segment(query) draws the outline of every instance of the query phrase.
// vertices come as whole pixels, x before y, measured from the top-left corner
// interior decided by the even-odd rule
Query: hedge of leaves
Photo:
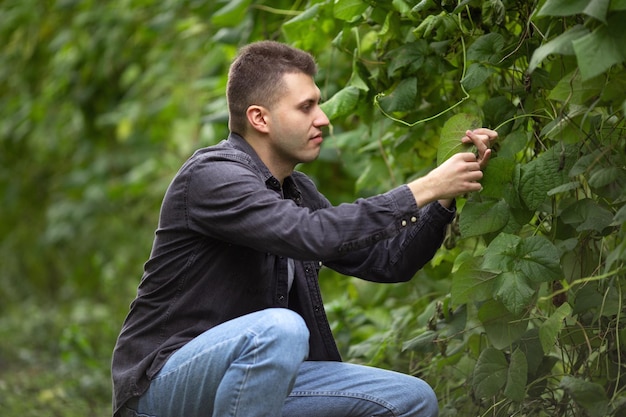
[[[318,81],[332,125],[320,161],[304,168],[335,203],[386,190],[420,176],[460,149],[457,138],[466,127],[488,126],[501,135],[480,192],[457,199],[459,214],[436,258],[408,284],[382,286],[342,278],[325,269],[322,278],[328,312],[345,359],[391,368],[421,376],[436,388],[443,416],[621,416],[626,412],[625,372],[626,180],[626,0],[341,0],[278,1],[120,0],[103,2],[84,0],[7,1],[0,4],[0,194],[3,220],[0,226],[0,403],[8,415],[97,415],[108,408],[110,352],[148,253],[162,195],[175,170],[194,149],[220,140],[226,134],[224,89],[228,64],[239,46],[257,39],[278,39],[313,52],[321,66]]]

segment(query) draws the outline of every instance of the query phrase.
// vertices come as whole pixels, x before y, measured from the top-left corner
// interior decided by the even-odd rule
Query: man
[[[406,282],[432,257],[442,242],[446,225],[454,216],[454,196],[480,189],[479,180],[491,154],[489,143],[497,133],[481,128],[458,140],[476,144],[478,155],[464,153],[456,155],[424,177],[377,196],[334,207],[317,190],[310,179],[294,169],[297,164],[317,159],[323,139],[322,130],[330,122],[319,106],[320,92],[315,83],[316,65],[310,54],[277,42],[262,41],[243,48],[231,66],[227,91],[230,135],[223,143],[197,151],[181,168],[166,191],[151,255],[113,355],[114,412],[116,416],[192,417],[197,416],[295,416],[437,416],[438,408],[433,390],[420,379],[394,372],[341,362],[325,313],[316,276],[322,263],[342,273],[377,282]]]

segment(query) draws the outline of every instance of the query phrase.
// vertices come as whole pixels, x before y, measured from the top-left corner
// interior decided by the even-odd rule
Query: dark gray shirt
[[[306,175],[296,171],[280,185],[245,140],[233,133],[228,139],[217,145],[198,150],[181,168],[170,184],[164,198],[150,258],[145,264],[143,276],[115,347],[112,366],[114,412],[130,398],[141,395],[172,353],[203,332],[232,318],[271,307],[291,308],[303,317],[310,331],[309,360],[341,360],[328,324],[318,284],[318,273],[322,264],[344,274],[378,282],[398,282],[410,280],[418,269],[431,259],[442,242],[446,226],[455,214],[436,203],[419,209],[408,187],[404,185],[380,195],[333,207]],[[288,281],[288,258],[293,259],[293,284],[290,292]]]

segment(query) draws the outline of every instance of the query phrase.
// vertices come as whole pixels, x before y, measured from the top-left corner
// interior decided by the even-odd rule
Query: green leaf
[[[494,65],[499,64],[503,57],[505,46],[505,41],[503,36],[494,32],[482,36],[475,41],[467,50],[467,59],[480,62],[485,62]]]
[[[329,119],[333,120],[333,119],[347,115],[357,107],[360,94],[359,88],[355,86],[348,86],[335,94],[328,100],[321,104],[321,108],[326,114]]]
[[[560,266],[559,257],[559,252],[552,242],[543,236],[538,235],[522,239],[518,250],[515,269],[519,271],[532,282],[546,282],[556,280],[561,278],[563,274]]]
[[[613,214],[609,211],[601,206],[592,199],[587,198],[576,201],[565,209],[560,215],[560,219],[566,224],[574,226],[578,232],[590,230],[598,232],[602,232],[605,228],[610,226],[613,221]]]
[[[402,346],[402,351],[430,351],[434,345],[434,340],[438,337],[438,333],[432,330],[426,330],[421,334],[409,340],[404,342]]]
[[[606,82],[603,77],[598,77],[588,80],[583,80],[579,71],[575,71],[564,76],[551,91],[548,97],[549,99],[574,104],[584,104],[595,97],[599,96],[604,88]]]
[[[511,355],[508,369],[507,378],[504,394],[506,397],[514,401],[521,402],[525,396],[525,389],[527,381],[528,367],[526,356],[523,351],[518,348],[515,349]]]
[[[397,71],[405,68],[407,73],[412,74],[423,66],[426,60],[426,57],[431,53],[431,49],[426,41],[422,39],[418,40],[419,41],[407,43],[396,49],[391,50],[386,56],[389,61],[387,72],[390,77]]]
[[[623,167],[617,166],[612,166],[608,167],[600,168],[594,170],[592,174],[589,178],[589,182],[590,186],[597,188],[601,188],[613,183],[615,183],[619,188],[624,189],[624,185],[626,184],[626,171]]]
[[[500,273],[495,281],[494,288],[494,298],[499,301],[512,313],[519,317],[529,306],[536,290],[528,279],[518,271]]]
[[[508,204],[503,200],[490,200],[478,203],[472,202],[468,202],[464,207],[460,217],[459,223],[461,235],[466,238],[468,237],[477,236],[501,230],[509,221],[510,212]]]
[[[521,238],[515,235],[501,233],[490,243],[484,257],[483,268],[494,273],[500,273],[512,270],[513,266],[512,260],[515,256]]]
[[[609,9],[611,11],[626,10],[626,0],[612,0]]]
[[[572,42],[589,33],[588,29],[581,25],[576,25],[538,48],[534,51],[529,64],[528,72],[533,72],[542,61],[551,54],[568,55],[574,55],[575,53]]]
[[[433,0],[421,0],[420,2],[415,5],[411,11],[413,13],[415,13],[423,11],[429,8],[437,7],[436,6]]]
[[[315,24],[314,20],[318,16],[320,9],[320,4],[315,4],[298,15],[286,22],[280,27],[287,41],[294,42],[306,36],[311,30],[311,29]]]
[[[560,387],[564,389],[572,398],[575,402],[586,410],[590,417],[606,417],[608,409],[608,400],[607,395],[603,387],[599,384],[571,376],[564,376],[560,383]]]
[[[547,199],[549,191],[563,184],[568,180],[567,174],[577,157],[577,151],[575,147],[564,147],[559,145],[552,148],[542,154],[536,159],[528,163],[522,167],[522,175],[520,181],[520,190],[521,196],[527,207],[531,210],[535,210]]]
[[[502,233],[490,243],[484,257],[483,268],[496,272],[519,272],[527,281],[537,283],[551,281],[561,278],[562,272],[559,262],[559,252],[549,240],[542,236],[533,236],[523,239],[517,236]]]
[[[235,0],[226,2],[226,5],[215,12],[211,15],[211,22],[218,26],[235,26],[241,23],[242,17],[250,5],[251,0]]]
[[[478,128],[482,126],[482,122],[481,118],[475,115],[464,113],[460,113],[453,116],[446,121],[441,131],[439,144],[437,154],[437,165],[440,165],[453,155],[460,152],[467,152],[471,149],[472,145],[462,143],[461,139],[465,134],[466,131]]]
[[[539,336],[542,348],[544,352],[549,353],[555,344],[558,336],[564,325],[564,319],[571,314],[572,310],[571,306],[567,302],[563,304],[542,323],[539,328]]]
[[[599,27],[591,33],[574,41],[573,46],[576,54],[581,75],[583,80],[588,80],[607,71],[612,66],[626,61],[626,30],[623,29],[623,22],[626,17],[626,13],[621,12],[610,17],[609,25]]]
[[[472,384],[475,395],[479,398],[487,398],[496,395],[505,385],[507,381],[508,364],[503,352],[492,347],[489,347],[481,352],[474,369],[473,376],[473,380]]]
[[[403,112],[416,109],[417,95],[417,79],[414,77],[410,77],[402,80],[390,94],[383,97],[379,100],[381,107],[384,111],[389,113],[394,112]]]
[[[492,68],[488,68],[481,64],[477,63],[472,63],[467,69],[466,75],[461,81],[466,90],[471,90],[480,86],[496,71]]]
[[[476,257],[472,257],[461,263],[457,271],[452,274],[451,297],[451,301],[457,305],[467,303],[471,301],[480,302],[492,298],[492,291],[495,274],[484,270],[480,266],[482,259]]]
[[[485,330],[485,332],[491,344],[498,349],[504,349],[510,347],[519,340],[526,331],[528,324],[528,319],[511,313],[500,301],[494,300],[489,300],[482,304],[478,311],[477,315]]]
[[[484,172],[484,175],[481,184],[484,188],[480,193],[481,196],[490,198],[499,199],[510,193],[516,192],[513,183],[513,175],[515,168],[515,160],[503,157],[499,157],[491,159]]]
[[[542,363],[544,357],[544,353],[542,349],[538,334],[538,328],[533,327],[527,330],[516,344],[516,348],[518,348],[525,354],[528,370],[528,374],[532,376],[536,376]]]
[[[543,7],[538,11],[538,16],[569,16],[577,14],[585,14],[595,18],[605,23],[610,0],[547,0]]]
[[[333,13],[334,17],[346,21],[353,21],[361,16],[361,14],[370,6],[362,0],[335,0],[334,4]]]

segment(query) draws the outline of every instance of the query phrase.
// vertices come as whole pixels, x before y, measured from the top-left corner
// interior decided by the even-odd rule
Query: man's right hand
[[[416,200],[418,207],[422,207],[434,201],[439,200],[442,205],[449,207],[453,198],[469,192],[480,191],[481,185],[479,182],[483,176],[480,163],[476,155],[472,153],[466,152],[455,154],[438,167],[425,176],[417,179],[408,184]]]

